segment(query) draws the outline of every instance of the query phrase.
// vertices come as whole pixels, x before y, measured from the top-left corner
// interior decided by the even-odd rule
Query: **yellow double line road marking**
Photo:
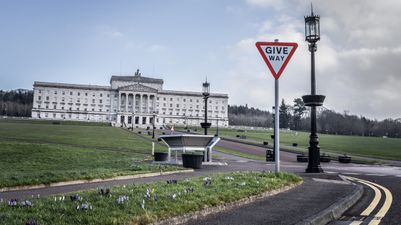
[[[370,222],[368,225],[378,225],[386,214],[390,208],[393,200],[392,194],[391,193],[387,188],[375,183],[357,178],[345,176],[343,176],[347,179],[351,181],[356,181],[365,185],[373,189],[375,194],[374,198],[370,204],[361,214],[361,216],[369,216],[372,212],[377,206],[380,200],[382,195],[379,189],[380,188],[385,194],[385,200],[383,204],[383,205],[378,212]],[[355,221],[350,224],[354,225],[357,225],[362,223],[364,221]]]

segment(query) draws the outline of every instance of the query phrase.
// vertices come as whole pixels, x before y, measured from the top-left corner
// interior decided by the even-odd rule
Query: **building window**
[[[184,97],[183,102],[186,102],[186,99]]]
[[[54,94],[57,95],[57,91],[54,91]]]
[[[69,107],[70,112],[72,109],[72,107]]]
[[[101,98],[103,96],[101,92],[100,95]]]
[[[102,100],[100,98],[99,103],[102,103]]]
[[[38,100],[41,100],[41,96],[38,96]]]
[[[95,103],[95,99],[92,99],[92,103]]]
[[[49,96],[46,96],[46,100],[48,101],[49,100]]]
[[[95,111],[93,107],[92,110],[93,111]]]
[[[77,107],[76,110],[79,111],[79,107]]]
[[[65,100],[64,96],[63,98],[62,96],[62,102],[66,101]]]
[[[166,98],[163,98],[164,101],[166,101]]]
[[[85,93],[85,96],[88,96],[88,93]]]
[[[170,101],[173,101],[173,98],[170,98]]]
[[[80,96],[80,92],[78,92],[77,95]]]
[[[39,94],[41,94],[43,92],[40,90],[38,90]]]
[[[64,106],[62,106],[61,109],[64,110]]]
[[[53,118],[56,118],[56,113],[53,113]]]
[[[62,95],[65,95],[65,91],[62,91]]]
[[[95,97],[95,93],[93,93],[93,97]]]
[[[46,109],[50,108],[48,107],[50,106],[46,105]]]
[[[179,108],[179,104],[177,104],[176,107]]]
[[[170,107],[173,107],[173,104],[170,104]]]
[[[110,97],[109,93],[108,95],[107,93],[107,97]]]
[[[70,95],[73,95],[73,92],[70,92]]]
[[[54,104],[53,109],[56,109],[56,105],[55,106]]]

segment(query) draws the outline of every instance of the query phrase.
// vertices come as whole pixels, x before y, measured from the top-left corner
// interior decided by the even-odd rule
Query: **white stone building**
[[[154,117],[156,126],[171,125],[188,126],[199,126],[204,119],[204,99],[201,92],[176,91],[170,90],[163,90],[163,80],[159,79],[144,77],[137,71],[134,76],[112,76],[110,80],[110,86],[84,85],[43,82],[34,82],[34,96],[32,114],[32,118],[55,120],[91,121],[96,122],[110,122],[113,126],[140,127],[152,126]],[[212,122],[212,126],[228,126],[228,94],[223,94],[211,93],[208,102],[208,122]]]

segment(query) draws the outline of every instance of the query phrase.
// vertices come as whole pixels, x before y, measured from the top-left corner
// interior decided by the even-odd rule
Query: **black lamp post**
[[[152,132],[152,139],[156,138],[155,137],[155,121],[157,113],[156,111],[153,111],[153,116],[152,123],[153,127]]]
[[[318,15],[314,15],[312,7],[311,10],[311,15],[305,17],[305,39],[309,44],[309,50],[311,53],[311,94],[302,96],[305,105],[311,107],[311,131],[309,143],[309,158],[308,165],[306,169],[306,173],[319,173],[323,172],[323,171],[320,165],[320,150],[317,132],[316,111],[316,106],[322,106],[324,101],[325,97],[324,95],[316,95],[315,65],[315,52],[317,48],[316,42],[320,40],[320,26],[319,24],[320,18]]]
[[[201,127],[204,128],[204,134],[207,135],[207,129],[211,127],[211,123],[208,123],[207,120],[207,104],[210,93],[210,83],[207,82],[207,80],[202,84],[203,90],[202,95],[204,96],[205,106],[205,118],[203,123],[201,123]]]

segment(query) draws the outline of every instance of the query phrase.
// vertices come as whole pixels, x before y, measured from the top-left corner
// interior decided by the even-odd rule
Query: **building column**
[[[153,111],[157,112],[156,107],[156,95],[153,95]]]
[[[133,112],[134,98],[134,94],[133,93],[129,94],[132,96],[131,104],[132,104],[130,108],[130,112],[133,113],[134,111]]]
[[[135,113],[135,97],[136,93],[134,92],[132,95],[132,113]]]
[[[140,101],[139,108],[139,112],[142,113],[143,97],[142,93],[141,95],[140,93]]]
[[[143,96],[146,97],[145,106],[145,113],[148,113],[148,107],[149,97],[147,94]]]
[[[125,93],[125,112],[129,111],[128,110],[128,95],[129,94]]]
[[[118,112],[120,112],[121,104],[121,94],[122,93],[118,92],[118,102],[117,106],[118,104],[117,111]]]

